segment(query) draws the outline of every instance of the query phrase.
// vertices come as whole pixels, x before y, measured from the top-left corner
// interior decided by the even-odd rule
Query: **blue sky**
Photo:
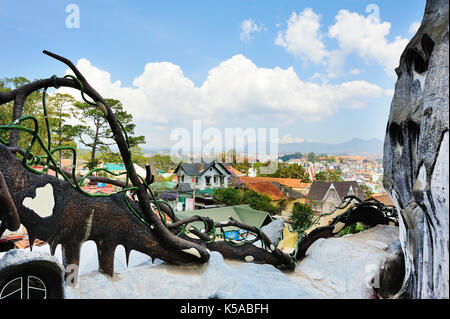
[[[383,139],[395,82],[393,71],[403,49],[423,16],[425,1],[226,1],[0,1],[0,36],[3,45],[0,51],[0,78],[22,76],[33,79],[65,74],[67,67],[40,53],[45,49],[67,57],[79,66],[92,84],[105,97],[119,98],[134,116],[138,133],[146,135],[148,148],[169,146],[170,132],[177,127],[192,128],[192,120],[201,119],[204,127],[215,127],[222,131],[226,127],[278,128],[280,142],[307,141],[338,143],[355,137]],[[80,13],[80,28],[68,28],[66,7],[71,3],[77,5]]]

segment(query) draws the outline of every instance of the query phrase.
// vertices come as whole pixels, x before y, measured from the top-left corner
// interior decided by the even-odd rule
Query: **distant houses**
[[[213,161],[210,163],[180,163],[176,168],[174,172],[177,176],[178,188],[186,190],[195,188],[201,190],[217,188],[228,188],[228,179],[232,174],[221,162]]]
[[[359,186],[358,182],[354,181],[343,181],[339,182],[313,182],[309,191],[308,195],[307,200],[312,206],[313,211],[324,213],[328,213],[334,210],[342,201],[345,197],[351,195],[355,196],[361,200],[365,199],[363,192]]]

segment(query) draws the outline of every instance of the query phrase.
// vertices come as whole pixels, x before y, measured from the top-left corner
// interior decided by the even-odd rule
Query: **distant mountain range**
[[[295,152],[306,153],[313,152],[317,154],[320,153],[325,153],[331,155],[355,155],[366,156],[370,155],[375,156],[382,156],[383,152],[384,142],[379,139],[373,139],[365,140],[358,138],[354,138],[346,142],[336,144],[311,142],[293,143],[278,144],[278,154],[295,153]]]
[[[282,155],[296,152],[305,153],[313,152],[317,154],[324,153],[331,155],[348,155],[371,156],[381,158],[383,153],[383,148],[384,142],[377,138],[365,140],[358,138],[354,138],[346,142],[334,144],[328,143],[311,142],[289,143],[278,144],[278,154]],[[152,149],[147,149],[143,148],[143,153],[147,155],[164,154],[170,154],[170,148]],[[270,149],[270,144],[266,144],[266,149],[268,153]],[[238,150],[238,152],[243,152],[243,150]],[[248,147],[244,148],[248,150]]]

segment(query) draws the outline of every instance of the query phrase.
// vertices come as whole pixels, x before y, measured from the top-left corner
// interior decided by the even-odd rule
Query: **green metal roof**
[[[213,194],[215,190],[216,189],[211,188],[210,189],[198,190],[196,190],[196,194],[204,194],[213,195]]]
[[[111,171],[126,171],[125,165],[123,164],[104,164],[105,168]]]
[[[215,221],[215,222],[226,223],[230,216],[242,223],[259,228],[263,225],[266,218],[270,218],[270,216],[267,212],[256,210],[252,208],[247,205],[239,205],[237,206],[231,206],[216,208],[205,209],[186,211],[179,212],[175,212],[176,217],[179,219],[185,219],[197,215],[204,217],[208,217]],[[200,229],[205,227],[204,226],[203,222],[193,222],[188,225],[194,226]],[[225,227],[224,230],[227,231],[238,229],[237,227]]]

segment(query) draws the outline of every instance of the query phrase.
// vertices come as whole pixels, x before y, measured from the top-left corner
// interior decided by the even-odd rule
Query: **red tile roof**
[[[312,183],[303,183],[300,179],[286,178],[264,177],[253,177],[243,176],[238,178],[245,184],[249,183],[268,182],[277,182],[285,186],[293,188],[305,189],[309,187]]]
[[[247,183],[246,184],[247,188],[252,190],[258,193],[261,193],[266,195],[271,198],[270,199],[275,201],[278,200],[286,199],[287,198],[276,186],[269,182],[259,182],[253,183],[249,182]]]

